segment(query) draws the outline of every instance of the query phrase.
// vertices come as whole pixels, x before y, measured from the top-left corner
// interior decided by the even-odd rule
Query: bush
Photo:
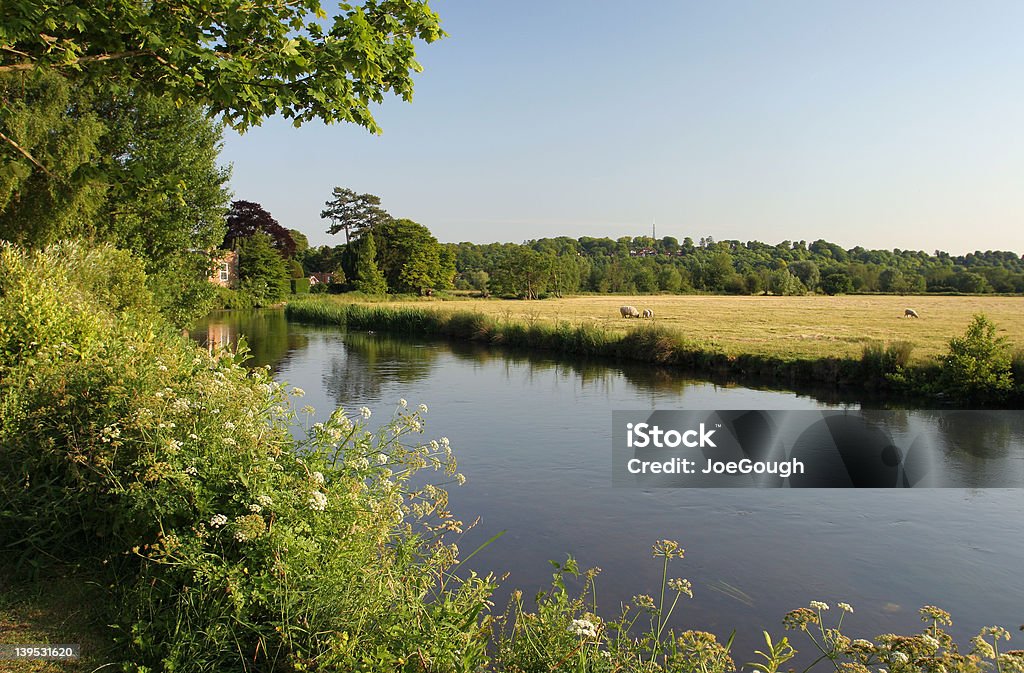
[[[940,391],[952,396],[959,402],[995,402],[1003,399],[1013,386],[1013,375],[1011,369],[1011,357],[1006,337],[997,337],[995,325],[983,314],[977,314],[963,336],[952,338],[949,343],[949,352],[942,360],[942,369],[938,384]]]
[[[291,294],[308,294],[310,291],[310,282],[308,278],[298,278],[290,280],[290,286]]]
[[[210,356],[146,310],[111,310],[134,300],[110,287],[110,306],[84,289],[101,278],[76,283],[75,262],[54,251],[31,256],[6,246],[0,253],[0,324],[5,345],[0,400],[0,546],[17,554],[24,569],[53,559],[91,569],[111,592],[106,623],[113,624],[125,668],[144,670],[395,670],[414,655],[438,670],[475,670],[484,663],[487,636],[480,626],[492,585],[490,578],[455,579],[456,548],[444,542],[444,532],[462,527],[446,510],[446,493],[415,473],[431,464],[459,480],[446,439],[421,440],[425,410],[399,409],[378,432],[367,432],[362,414],[339,410],[294,440],[290,393],[264,370],[242,368],[239,356],[224,352]]]

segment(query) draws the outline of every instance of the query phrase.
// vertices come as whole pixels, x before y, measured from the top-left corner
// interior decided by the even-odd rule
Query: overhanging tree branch
[[[15,141],[4,134],[5,133],[0,132],[0,139],[7,143],[20,154],[30,161],[34,165],[42,171],[49,177],[54,177],[47,168],[32,156],[32,154],[22,147]]]

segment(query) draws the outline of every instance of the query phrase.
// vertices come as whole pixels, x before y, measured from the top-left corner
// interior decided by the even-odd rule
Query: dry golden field
[[[860,357],[864,342],[905,340],[914,344],[913,359],[919,361],[946,352],[949,338],[963,333],[975,313],[984,313],[997,324],[999,334],[1008,337],[1015,348],[1024,348],[1024,297],[940,296],[811,296],[789,297],[755,296],[586,296],[530,301],[485,300],[416,302],[416,306],[445,311],[472,310],[517,320],[567,321],[573,323],[592,322],[610,330],[627,329],[645,321],[620,318],[619,307],[628,304],[640,309],[652,308],[656,324],[673,328],[696,340],[717,345],[728,354],[757,354],[796,358],[832,356]],[[914,308],[920,319],[904,318],[904,308]]]

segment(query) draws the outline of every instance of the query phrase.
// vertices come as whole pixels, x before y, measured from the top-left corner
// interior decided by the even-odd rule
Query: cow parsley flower
[[[371,410],[367,407],[363,407],[359,408],[358,412],[362,418],[367,419],[371,418]]]
[[[845,602],[841,602],[836,606],[842,611],[851,613],[854,611],[851,605]]]
[[[422,413],[427,413],[428,409],[427,405],[422,403],[418,406],[418,410]]]
[[[572,622],[571,631],[582,638],[597,638],[597,626],[589,620],[585,619],[574,619]]]
[[[292,395],[296,397],[302,397],[305,395],[305,391],[301,388],[297,387],[293,387],[292,391]]]
[[[407,407],[407,400],[403,398],[402,398],[398,400],[398,405],[403,408]]]
[[[825,603],[820,601],[812,601],[808,604],[811,608],[819,610],[829,610],[829,606]]]
[[[314,491],[310,495],[307,501],[308,506],[315,511],[324,511],[328,503],[326,495],[318,491]]]
[[[219,528],[225,525],[228,520],[226,516],[222,514],[216,514],[209,519],[209,524],[211,528]]]
[[[314,471],[311,475],[312,480],[319,485],[323,485],[325,482],[325,478],[323,474],[318,471]]]

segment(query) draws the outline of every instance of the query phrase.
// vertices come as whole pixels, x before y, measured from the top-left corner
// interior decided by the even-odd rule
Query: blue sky
[[[222,159],[233,164],[232,189],[236,198],[261,202],[283,225],[306,232],[313,244],[343,243],[343,235],[328,236],[318,214],[335,185],[378,194],[388,212],[426,224],[441,241],[516,241],[558,235],[630,236],[649,233],[654,220],[659,235],[767,241],[828,239],[844,246],[963,251],[1024,248],[1024,2],[826,2],[796,1],[666,2],[433,0],[449,38],[417,50],[423,67],[412,104],[389,98],[376,115],[385,133],[376,137],[355,126],[310,124],[298,129],[277,118],[241,136],[227,131]]]

